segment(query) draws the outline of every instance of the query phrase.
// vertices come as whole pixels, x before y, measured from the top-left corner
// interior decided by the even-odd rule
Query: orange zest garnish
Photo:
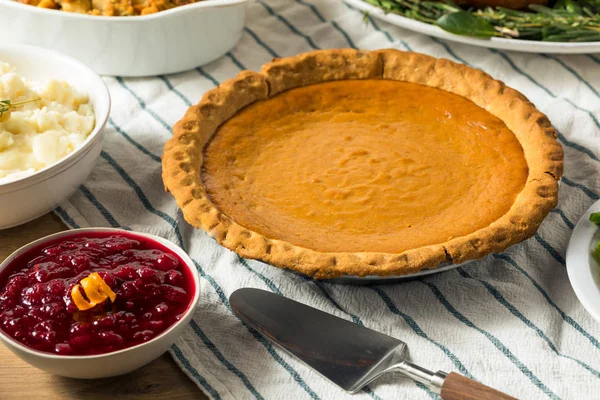
[[[71,291],[71,296],[75,304],[80,311],[88,310],[102,303],[108,299],[112,302],[116,300],[116,295],[109,286],[98,273],[94,272],[87,277],[81,280],[80,283],[74,286]],[[87,297],[87,299],[83,296],[82,289]]]

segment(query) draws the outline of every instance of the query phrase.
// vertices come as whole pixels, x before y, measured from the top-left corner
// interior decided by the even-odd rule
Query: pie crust
[[[443,59],[436,59],[422,54],[395,50],[359,51],[348,49],[334,49],[310,52],[287,58],[276,59],[262,67],[261,72],[245,71],[205,94],[199,104],[190,107],[185,115],[173,128],[174,136],[166,143],[163,159],[163,180],[166,189],[172,193],[190,225],[203,229],[221,244],[244,257],[261,260],[278,267],[291,269],[319,279],[325,279],[343,276],[376,276],[404,275],[450,263],[460,263],[481,258],[492,253],[501,251],[532,236],[548,213],[557,204],[558,184],[563,168],[563,150],[556,138],[556,133],[547,117],[522,95],[481,71]],[[416,83],[440,89],[464,97],[503,121],[514,134],[522,146],[529,173],[524,187],[507,213],[489,225],[467,235],[453,238],[445,242],[407,250],[399,253],[363,252],[322,252],[265,236],[240,225],[211,201],[202,178],[203,150],[221,124],[228,120],[243,108],[254,102],[267,99],[285,90],[329,81],[355,79],[384,79]]]

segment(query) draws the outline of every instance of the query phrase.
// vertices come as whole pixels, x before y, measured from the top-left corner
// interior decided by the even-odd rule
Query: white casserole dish
[[[81,61],[101,75],[125,76],[149,76],[175,73],[206,64],[224,55],[235,46],[240,37],[245,24],[247,0],[207,0],[144,16],[120,17],[93,16],[40,8],[22,4],[11,0],[0,0],[0,24],[4,43],[27,44],[54,49]]]
[[[80,62],[51,50],[21,45],[0,45],[0,60],[7,62],[17,69],[19,75],[31,81],[45,82],[54,79],[66,81],[80,92],[88,94],[95,116],[95,126],[83,144],[58,162],[20,179],[0,185],[0,230],[21,224],[38,217],[52,210],[68,199],[84,181],[90,173],[102,149],[103,130],[110,112],[110,96],[106,86],[100,77]]]

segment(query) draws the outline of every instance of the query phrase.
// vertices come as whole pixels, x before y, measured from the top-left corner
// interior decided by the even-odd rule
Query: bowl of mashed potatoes
[[[90,173],[101,152],[103,132],[110,110],[110,97],[107,87],[99,76],[80,62],[51,50],[21,45],[0,45],[0,205],[0,229],[16,226],[38,217],[52,210],[68,199],[84,181]]]

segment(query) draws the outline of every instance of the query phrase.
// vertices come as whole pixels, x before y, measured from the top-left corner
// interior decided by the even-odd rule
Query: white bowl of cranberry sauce
[[[189,323],[197,306],[200,293],[199,277],[192,261],[182,249],[167,240],[153,235],[108,228],[88,228],[57,233],[28,244],[15,252],[0,265],[0,340],[18,356],[33,366],[57,375],[78,378],[99,378],[125,374],[150,362],[166,351],[175,341]]]

